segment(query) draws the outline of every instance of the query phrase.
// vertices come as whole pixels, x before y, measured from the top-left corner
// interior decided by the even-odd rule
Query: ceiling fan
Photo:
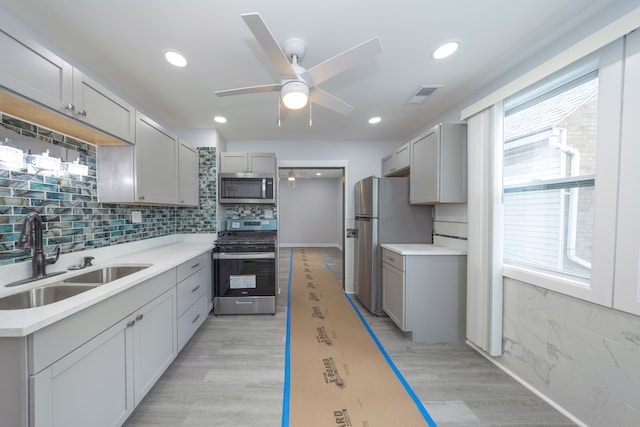
[[[241,16],[274,66],[281,76],[281,81],[278,83],[225,90],[213,92],[218,96],[228,96],[244,94],[268,92],[281,92],[281,103],[289,109],[300,109],[310,102],[320,105],[344,115],[348,114],[353,110],[353,106],[321,89],[317,85],[356,65],[361,62],[382,52],[382,48],[379,37],[375,37],[308,69],[301,67],[298,63],[306,53],[306,46],[303,40],[295,38],[285,41],[281,48],[258,13],[241,14]]]

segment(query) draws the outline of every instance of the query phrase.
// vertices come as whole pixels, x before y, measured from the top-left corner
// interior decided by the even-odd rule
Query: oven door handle
[[[243,253],[214,253],[214,259],[275,259],[275,253],[271,252],[247,252]]]

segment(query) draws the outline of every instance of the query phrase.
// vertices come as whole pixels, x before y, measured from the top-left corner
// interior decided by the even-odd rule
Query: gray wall
[[[294,246],[337,247],[342,248],[342,235],[343,225],[342,202],[343,198],[342,185],[342,180],[337,178],[328,179],[311,179],[297,179],[294,187],[290,187],[285,180],[280,181],[279,206],[279,237],[281,246]]]

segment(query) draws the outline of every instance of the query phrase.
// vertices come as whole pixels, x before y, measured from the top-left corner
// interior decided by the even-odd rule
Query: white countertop
[[[126,244],[114,246],[112,248],[120,247],[120,255],[115,255],[102,259],[97,257],[93,262],[94,267],[72,271],[37,281],[9,288],[0,286],[0,297],[8,295],[63,280],[71,276],[114,264],[151,264],[150,267],[125,277],[89,290],[64,300],[44,306],[18,310],[0,310],[0,337],[16,337],[25,336],[134,286],[195,257],[209,251],[213,248],[213,240],[205,239],[158,239],[155,246],[145,245],[139,245],[135,247],[136,251],[131,252],[126,250]],[[49,266],[50,271],[55,271],[54,266]]]
[[[440,255],[466,255],[465,251],[450,248],[442,246],[438,246],[431,244],[381,244],[381,247],[389,250],[401,255],[431,255],[435,256]]]

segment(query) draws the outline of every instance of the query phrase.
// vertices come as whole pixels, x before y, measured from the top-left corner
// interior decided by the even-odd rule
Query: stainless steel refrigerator
[[[432,243],[432,206],[409,205],[409,177],[382,178],[372,176],[355,183],[355,261],[354,267],[356,295],[360,302],[373,314],[379,316],[384,315],[382,307],[380,243]]]

